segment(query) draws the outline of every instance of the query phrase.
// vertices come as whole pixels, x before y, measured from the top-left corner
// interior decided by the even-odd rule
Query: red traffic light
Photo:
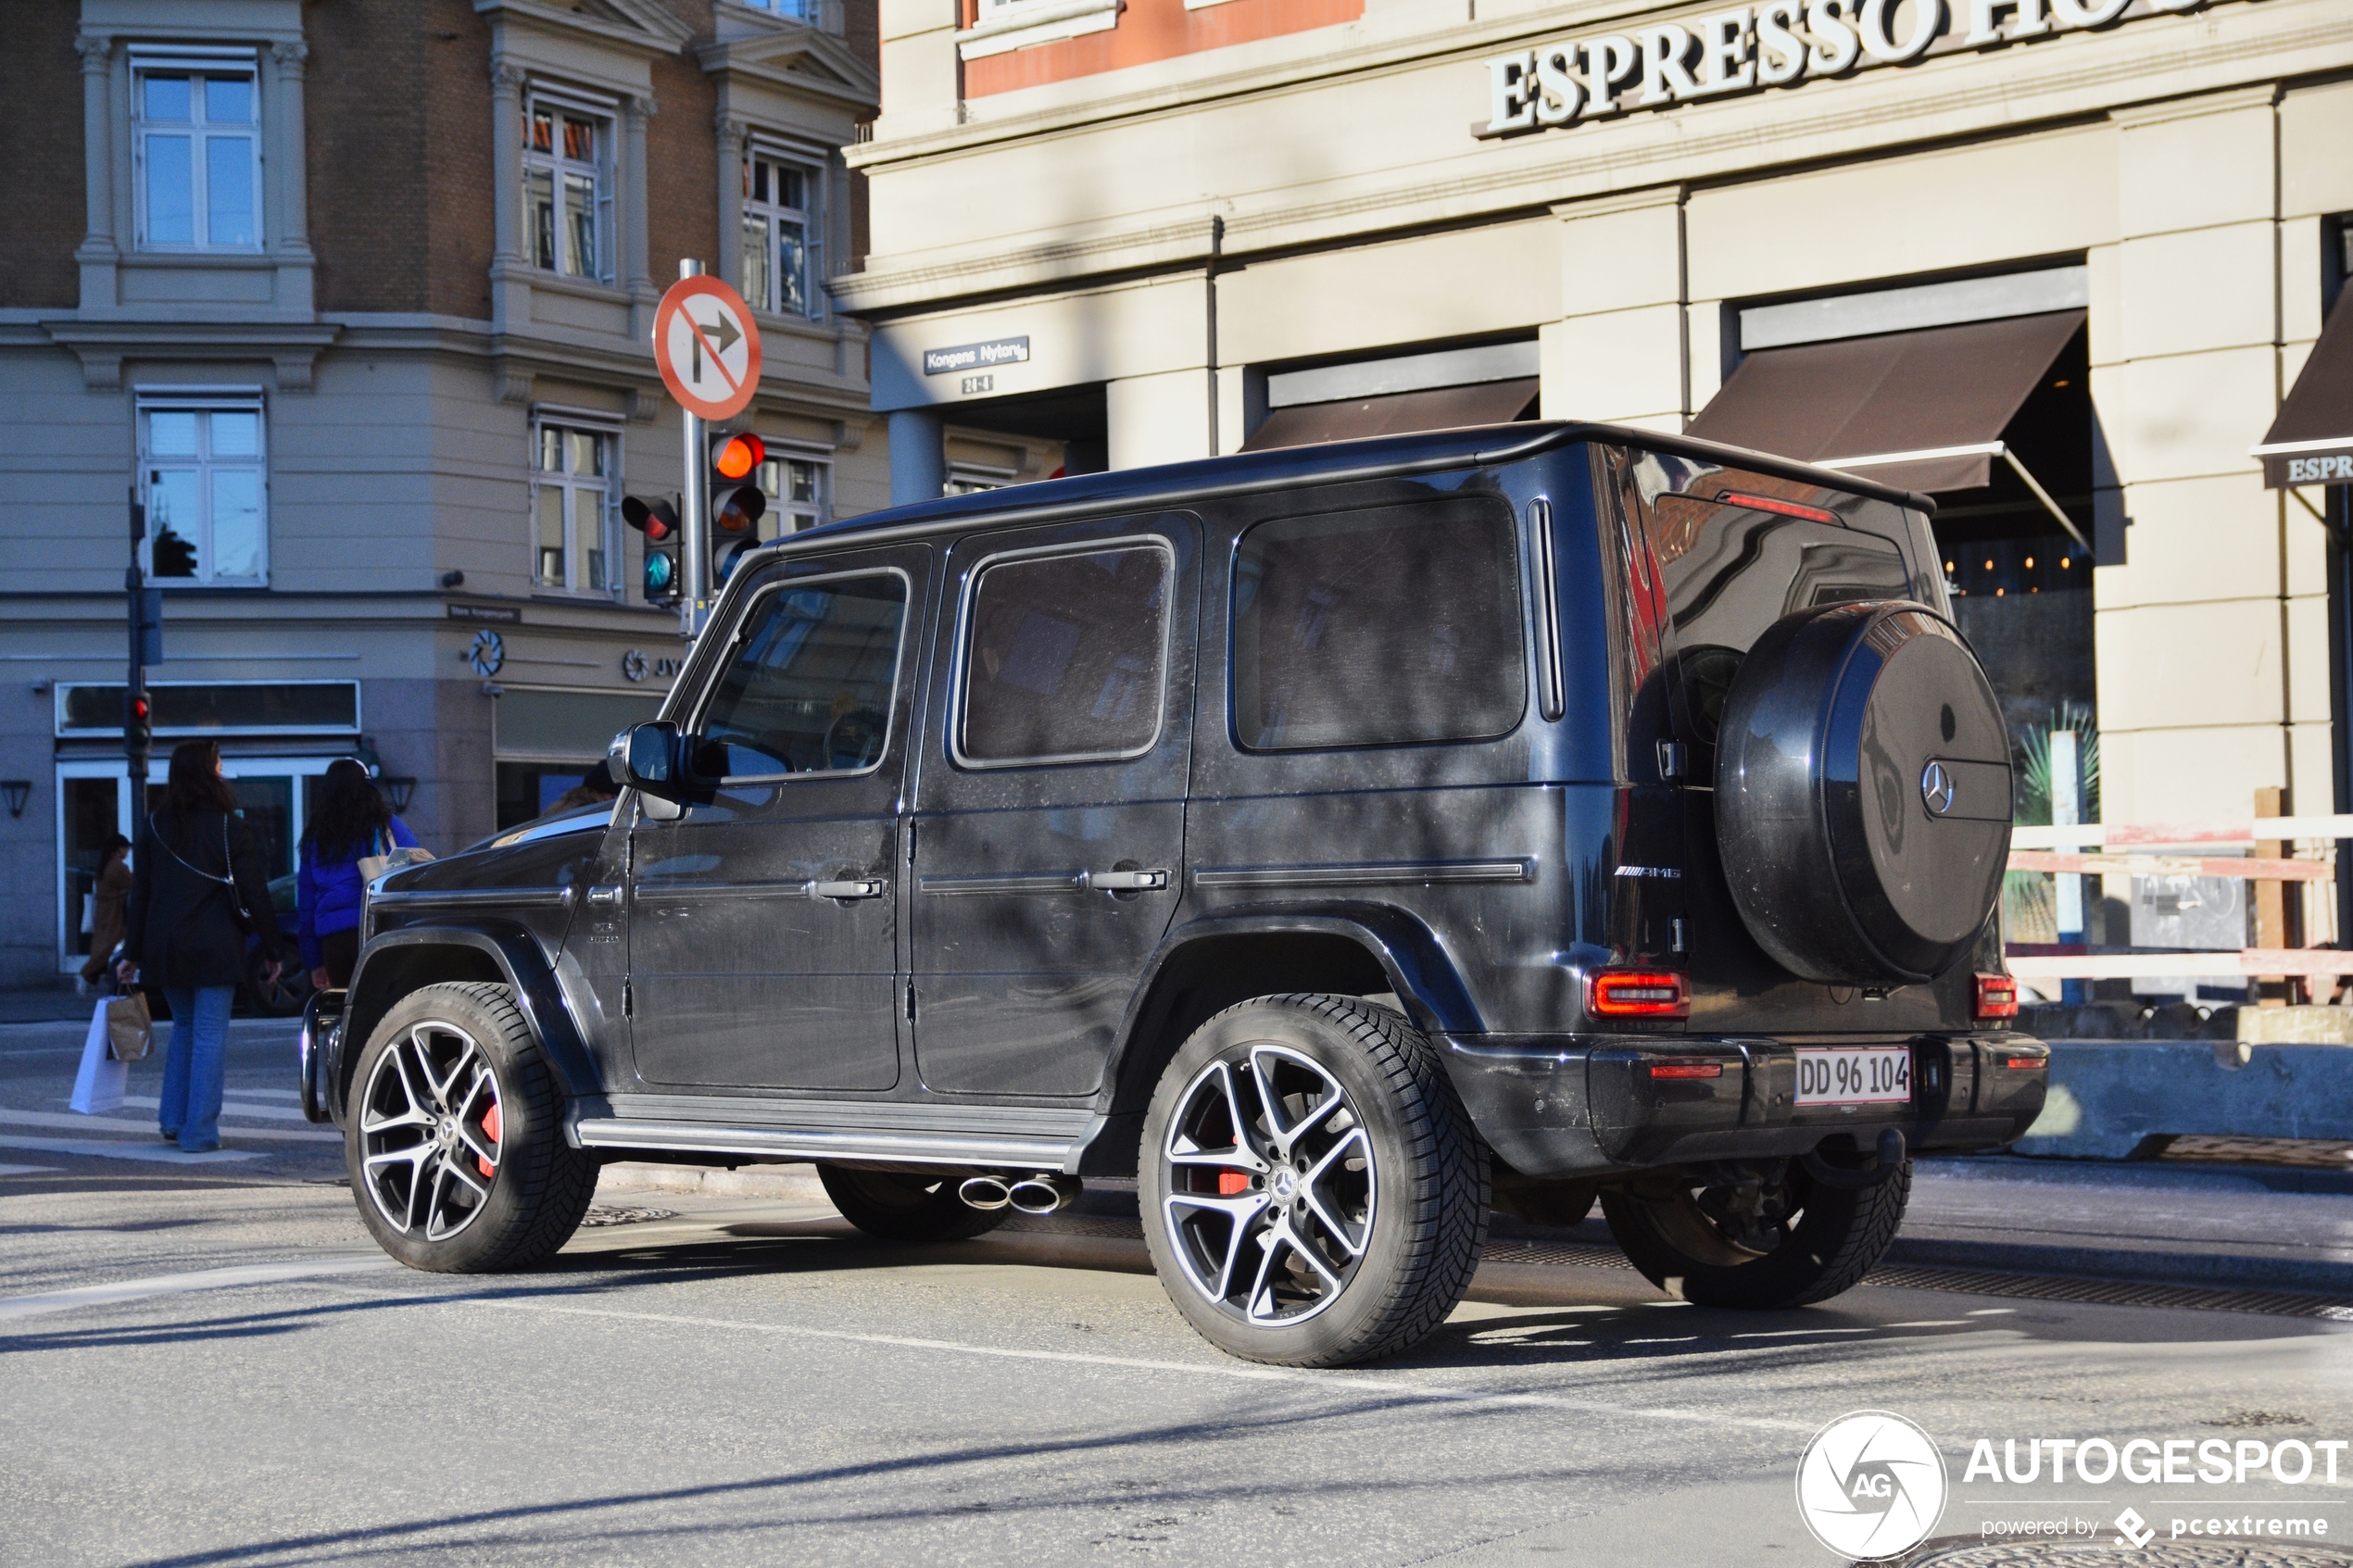
[[[635,496],[624,496],[621,509],[626,525],[644,533],[649,543],[663,543],[675,537],[680,533],[680,523],[676,511],[669,502],[661,500],[648,502]]]
[[[718,447],[712,458],[713,468],[724,479],[738,482],[750,476],[766,457],[764,444],[757,434],[743,433],[727,437]]]
[[[135,696],[131,699],[130,709],[132,716],[134,720],[144,721],[149,719],[151,715],[150,704],[145,696]]]

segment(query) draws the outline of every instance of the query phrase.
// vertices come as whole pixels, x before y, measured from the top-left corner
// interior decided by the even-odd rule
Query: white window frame
[[[623,422],[618,417],[599,411],[548,405],[535,406],[531,425],[529,537],[531,583],[535,594],[616,599],[622,596],[624,575],[617,509],[622,490]],[[595,436],[601,444],[604,471],[601,476],[586,476],[543,468],[547,433],[550,430]],[[572,529],[576,518],[577,494],[598,492],[599,538],[606,581],[600,584],[585,581],[585,566]],[[563,583],[549,583],[543,574],[542,496],[551,489],[561,494],[565,532]]]
[[[132,156],[134,245],[139,251],[170,254],[216,253],[256,256],[265,251],[267,240],[264,180],[262,83],[257,51],[249,48],[180,47],[167,51],[132,46],[129,52],[131,83],[130,123]],[[211,142],[241,136],[250,148],[249,176],[253,212],[253,236],[250,242],[224,243],[211,239],[208,189]],[[158,135],[184,136],[190,144],[189,187],[191,238],[188,242],[162,242],[152,237],[150,220],[150,140]],[[235,131],[215,130],[204,117],[203,92],[194,78],[242,76],[247,82],[254,115]],[[147,117],[146,81],[152,76],[191,76],[191,118],[185,121],[151,121]]]
[[[975,25],[955,34],[961,59],[969,60],[1116,27],[1122,0],[979,0]]]
[[[137,491],[147,514],[139,556],[147,586],[169,590],[267,587],[270,580],[270,432],[265,395],[259,387],[145,387],[137,389],[134,400],[134,441],[138,462]],[[157,577],[152,549],[158,521],[153,493],[162,470],[192,470],[197,476],[198,514],[195,537],[198,571],[191,577]],[[213,495],[215,474],[250,471],[257,475],[257,571],[248,576],[226,577],[215,572]],[[157,412],[198,414],[198,447],[195,456],[157,456],[151,447],[152,416]],[[211,422],[201,416],[215,413],[252,413],[256,418],[256,453],[218,458],[211,452]]]
[[[528,265],[539,271],[575,282],[610,284],[612,281],[615,249],[614,219],[619,106],[591,94],[554,88],[534,82],[522,95],[522,186],[513,195],[522,205],[522,225]],[[570,227],[564,220],[564,195],[568,177],[585,177],[591,182],[591,250],[585,271],[567,270]],[[544,174],[549,182],[554,230],[552,263],[542,263],[537,221],[531,189],[535,174]],[[596,145],[588,160],[568,157],[562,151],[561,119],[566,116],[593,122]],[[537,114],[544,111],[551,117],[550,149],[545,153],[535,148],[532,132]]]
[[[760,222],[768,285],[761,298],[748,300],[756,309],[766,315],[821,321],[826,318],[824,245],[829,158],[823,151],[759,135],[745,147],[741,208],[745,245],[744,271],[748,283],[752,275],[749,252],[752,222]],[[788,308],[779,300],[777,285],[781,273],[776,235],[778,223],[796,221],[801,226],[803,251],[801,272],[803,305],[799,310]],[[754,166],[761,163],[790,169],[801,176],[804,207],[788,207],[772,196],[765,201],[754,200]]]
[[[949,496],[980,493],[1008,487],[1014,483],[1018,475],[1014,469],[951,459],[948,466],[941,495]]]
[[[833,468],[831,453],[820,448],[796,446],[769,441],[767,456],[755,475],[770,505],[757,526],[762,544],[832,521]],[[796,502],[783,494],[783,482],[789,463],[799,463],[814,470],[816,496],[813,502]]]

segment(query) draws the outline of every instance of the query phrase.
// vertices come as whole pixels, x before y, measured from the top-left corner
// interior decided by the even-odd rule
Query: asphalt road
[[[1938,1536],[1975,1541],[1989,1524],[2067,1517],[2096,1524],[2103,1546],[2128,1504],[2160,1531],[2154,1546],[2113,1560],[2161,1564],[2174,1516],[2322,1520],[2331,1543],[2353,1535],[2353,1450],[2325,1480],[2133,1485],[1963,1480],[1975,1439],[2100,1438],[2271,1443],[2353,1438],[2353,1310],[2340,1317],[2101,1304],[2018,1280],[1982,1291],[1869,1286],[1800,1312],[1730,1315],[1673,1304],[1624,1268],[1491,1261],[1446,1330],[1413,1356],[1356,1372],[1293,1373],[1225,1359],[1184,1327],[1104,1194],[1092,1221],[921,1250],[866,1243],[821,1205],[616,1193],[551,1269],[497,1279],[422,1275],[385,1262],[356,1222],[336,1150],[289,1112],[283,1028],[242,1025],[233,1047],[227,1160],[175,1160],[132,1106],[98,1129],[62,1111],[72,1062],[54,1031],[0,1027],[0,1562],[14,1564],[560,1563],[1000,1563],[1816,1565],[1842,1561],[1809,1538],[1793,1499],[1798,1455],[1822,1424],[1864,1408],[1898,1411],[1935,1438],[1952,1482]],[[2344,1224],[2346,1197],[2254,1187],[2234,1199],[2250,1231],[2290,1238]],[[2095,1231],[2107,1191],[2058,1180],[2016,1185],[2020,1230]],[[1922,1186],[1951,1223],[1995,1228],[2004,1198],[1976,1174]],[[2217,1224],[2218,1205],[2167,1198],[2158,1208]],[[2353,1562],[2294,1549],[2264,1562]]]

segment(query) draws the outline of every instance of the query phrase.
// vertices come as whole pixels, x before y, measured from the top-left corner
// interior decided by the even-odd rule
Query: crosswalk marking
[[[37,1173],[52,1173],[59,1168],[44,1166],[0,1163],[0,1177],[7,1177]]]
[[[0,1148],[84,1158],[101,1158],[170,1164],[246,1161],[263,1157],[258,1152],[220,1149],[194,1155],[159,1142],[142,1146],[109,1140],[48,1139],[0,1135]]]
[[[272,1105],[245,1104],[233,1097],[223,1101],[223,1115],[288,1121],[308,1122],[298,1109]],[[159,1108],[160,1100],[155,1097],[125,1096],[121,1103],[127,1107],[152,1110]]]
[[[167,1295],[370,1271],[391,1266],[394,1261],[378,1253],[298,1261],[252,1264],[144,1278],[12,1298],[0,1298],[0,1322]]]
[[[157,1129],[154,1122],[55,1112],[31,1111],[0,1107],[0,1124],[74,1131],[93,1131],[151,1138],[157,1137]],[[342,1144],[342,1135],[329,1129],[225,1128],[223,1135],[242,1140],[288,1141]]]

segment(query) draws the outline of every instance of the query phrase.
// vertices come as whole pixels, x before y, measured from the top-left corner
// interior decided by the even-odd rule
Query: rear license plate
[[[1796,1105],[1907,1104],[1911,1098],[1911,1055],[1907,1047],[1846,1048],[1801,1048],[1796,1051],[1797,1069]]]

